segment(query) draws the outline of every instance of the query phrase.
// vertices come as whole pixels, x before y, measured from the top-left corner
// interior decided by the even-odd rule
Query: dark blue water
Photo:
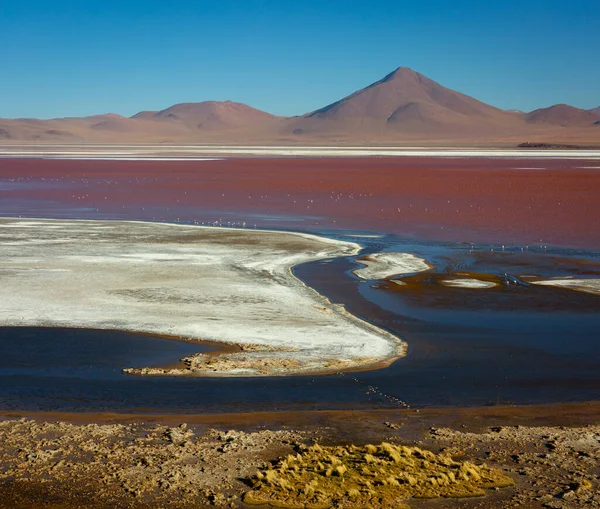
[[[296,273],[311,286],[326,293],[332,300],[345,303],[350,311],[405,339],[408,344],[408,354],[387,369],[354,375],[362,382],[416,406],[459,405],[528,404],[594,400],[600,398],[600,297],[570,290],[530,285],[502,285],[492,290],[476,290],[446,287],[439,284],[439,279],[451,276],[457,269],[501,276],[507,273],[539,273],[548,275],[597,276],[597,254],[565,250],[521,252],[520,248],[498,254],[486,246],[472,250],[460,245],[422,245],[408,251],[419,251],[436,264],[434,273],[406,277],[407,287],[384,282],[362,282],[337,276],[341,272],[349,273],[356,265],[349,260],[323,264],[319,262],[297,268]]]
[[[30,328],[6,328],[0,328],[0,408],[4,410],[154,412],[229,412],[303,408],[325,408],[330,404],[338,408],[355,405],[365,401],[360,387],[355,387],[342,377],[295,377],[240,379],[218,379],[138,377],[121,374],[121,368],[128,366],[161,365],[202,349],[197,345],[143,335],[111,331],[76,329]]]
[[[109,331],[85,330],[0,328],[0,409],[18,410],[106,411],[129,412],[217,412],[398,407],[403,401],[411,406],[525,404],[600,400],[600,296],[563,289],[525,285],[502,285],[492,290],[473,290],[442,287],[438,280],[460,271],[492,275],[536,273],[547,276],[596,276],[598,253],[575,251],[513,248],[502,251],[499,247],[440,244],[404,245],[396,239],[369,239],[366,252],[395,247],[424,255],[437,266],[433,273],[405,277],[406,287],[387,282],[364,282],[350,273],[358,265],[351,259],[309,263],[295,268],[295,275],[336,302],[345,304],[350,311],[407,340],[409,354],[384,370],[339,375],[240,379],[141,378],[121,374],[121,368],[131,366],[164,365],[200,349],[197,345],[140,335]]]

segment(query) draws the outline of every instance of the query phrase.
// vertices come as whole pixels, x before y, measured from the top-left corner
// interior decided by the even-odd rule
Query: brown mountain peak
[[[437,130],[440,125],[451,126],[478,123],[482,121],[492,125],[503,124],[514,121],[514,115],[505,112],[447,88],[408,67],[399,67],[380,80],[338,101],[305,116],[304,118],[325,120],[329,123],[338,121],[343,129],[352,128],[363,130],[392,129],[397,130],[426,131],[433,127]]]
[[[277,117],[266,112],[251,107],[245,104],[228,100],[224,101],[207,100],[209,101],[179,103],[157,112],[149,111],[139,113],[132,118],[147,120],[173,123],[193,130],[200,129],[206,131],[236,129],[275,121]]]
[[[390,84],[395,87],[415,87],[419,88],[425,86],[429,86],[434,85],[441,86],[432,80],[421,74],[407,67],[403,67],[401,66],[371,85],[365,88],[369,88],[385,84]]]
[[[591,125],[600,119],[599,115],[592,111],[580,109],[570,105],[564,104],[557,104],[552,106],[535,110],[529,113],[525,116],[525,120],[529,123],[543,123],[557,125],[578,125],[580,126]]]
[[[400,79],[413,78],[421,76],[419,73],[407,67],[400,66],[380,80],[382,82]]]

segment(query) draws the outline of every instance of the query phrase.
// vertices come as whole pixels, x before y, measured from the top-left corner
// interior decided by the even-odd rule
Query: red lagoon
[[[36,204],[39,199],[64,209],[88,211],[79,216],[92,219],[111,217],[190,222],[218,222],[310,230],[364,230],[439,240],[516,244],[537,243],[596,249],[600,247],[600,162],[583,160],[486,158],[236,158],[207,161],[109,161],[34,159],[0,159],[1,196],[0,213],[7,214],[1,202]],[[41,215],[34,207],[15,209],[22,215]],[[51,209],[43,214],[53,215]]]

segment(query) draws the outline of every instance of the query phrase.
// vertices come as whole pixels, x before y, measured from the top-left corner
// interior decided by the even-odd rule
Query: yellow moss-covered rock
[[[351,509],[362,507],[407,509],[406,501],[411,498],[468,497],[485,495],[485,488],[499,488],[513,485],[513,480],[501,472],[484,465],[477,465],[471,462],[458,462],[447,454],[437,454],[414,447],[397,446],[389,443],[376,445],[337,447],[314,446],[304,448],[295,455],[288,455],[270,468],[257,473],[252,480],[254,489],[245,494],[244,502],[248,504],[265,504],[284,509],[316,509],[339,506]]]

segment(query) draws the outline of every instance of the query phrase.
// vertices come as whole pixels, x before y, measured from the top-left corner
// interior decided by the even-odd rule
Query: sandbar
[[[554,286],[593,294],[600,295],[600,279],[588,279],[574,278],[572,279],[556,279],[536,281],[532,281],[531,284],[546,286]]]
[[[361,369],[391,362],[405,353],[405,343],[387,332],[357,318],[302,283],[290,272],[293,266],[304,262],[357,254],[360,248],[357,244],[301,233],[192,226],[144,222],[0,219],[0,256],[3,262],[0,272],[0,325],[10,326],[76,327],[144,332],[194,340],[207,340],[239,345],[242,351],[214,356],[197,355],[186,359],[180,368],[134,367],[128,373],[144,375],[221,376],[268,376]]]
[[[381,253],[375,253],[359,259],[357,261],[366,266],[352,272],[359,277],[366,280],[384,279],[396,275],[402,275],[425,271],[432,268],[425,260],[410,253],[394,252],[385,252]]]
[[[443,280],[439,282],[445,286],[457,288],[483,289],[492,288],[498,286],[497,283],[475,279],[467,278],[463,279],[457,279]]]

